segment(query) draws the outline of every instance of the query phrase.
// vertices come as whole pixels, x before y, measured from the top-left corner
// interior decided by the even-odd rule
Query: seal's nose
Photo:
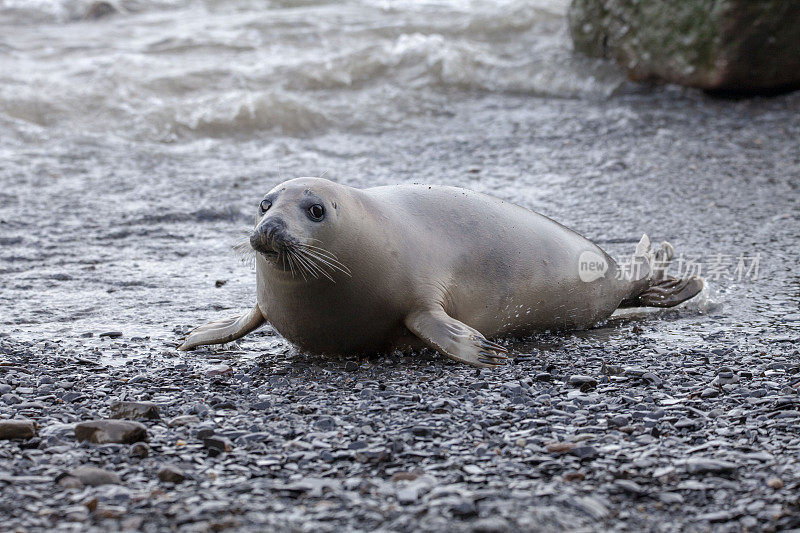
[[[288,235],[285,222],[279,218],[268,218],[259,224],[250,235],[250,243],[253,249],[262,252],[278,252],[281,247],[285,247],[291,240]]]

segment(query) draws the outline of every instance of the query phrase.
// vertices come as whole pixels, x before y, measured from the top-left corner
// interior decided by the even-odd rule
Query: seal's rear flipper
[[[663,308],[674,307],[698,294],[702,289],[704,284],[702,279],[698,277],[691,277],[682,279],[670,278],[665,278],[655,282],[637,296],[625,300],[620,304],[619,308],[634,307],[661,307]]]
[[[417,311],[412,313],[405,319],[405,323],[409,330],[421,339],[427,345],[450,358],[460,362],[479,367],[494,367],[503,364],[507,358],[507,349],[500,345],[488,340],[478,331],[451,317],[441,308]]]
[[[252,310],[241,316],[224,319],[206,324],[197,328],[192,331],[178,349],[183,351],[187,351],[201,345],[219,344],[233,341],[251,332],[263,324],[265,320],[257,304]]]
[[[637,245],[634,253],[631,257],[629,262],[622,267],[622,278],[633,283],[647,280],[651,283],[659,281],[663,279],[671,261],[674,256],[674,247],[668,242],[662,242],[660,246],[654,251],[649,238],[645,233]]]

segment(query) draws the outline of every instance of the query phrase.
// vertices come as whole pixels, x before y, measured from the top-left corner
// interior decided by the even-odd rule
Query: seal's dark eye
[[[312,204],[308,209],[308,214],[311,219],[315,221],[321,221],[324,216],[324,207],[319,204]]]
[[[266,199],[265,199],[261,201],[260,206],[260,211],[263,213],[267,211],[271,206],[272,205],[270,201]]]

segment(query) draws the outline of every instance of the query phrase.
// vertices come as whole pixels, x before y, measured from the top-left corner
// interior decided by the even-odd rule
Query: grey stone
[[[408,486],[400,489],[397,494],[398,501],[403,504],[408,504],[416,502],[419,498],[419,488],[416,486]]]
[[[144,441],[148,440],[147,430],[145,426],[138,422],[118,420],[96,420],[78,423],[74,429],[75,438],[79,441],[86,441],[98,444],[116,443],[131,444],[135,442]]]
[[[136,457],[141,459],[149,456],[150,449],[148,445],[142,442],[137,442],[132,445],[129,450],[129,453],[132,457]]]
[[[607,420],[610,427],[621,427],[627,425],[630,421],[630,417],[626,415],[617,415]]]
[[[605,518],[609,515],[609,511],[607,505],[600,501],[598,498],[590,496],[586,496],[582,497],[577,497],[572,500],[573,506],[589,515],[596,520],[600,520]]]
[[[509,522],[505,518],[498,516],[494,516],[492,517],[481,518],[474,521],[471,526],[472,533],[504,533],[510,530]]]
[[[231,366],[224,364],[220,364],[209,367],[204,374],[208,377],[215,377],[229,375],[233,375],[233,369]]]
[[[569,453],[574,456],[583,459],[591,459],[597,457],[599,454],[598,450],[593,446],[589,445],[580,445],[573,448]]]
[[[315,423],[315,427],[321,431],[330,431],[336,428],[336,423],[332,417],[320,417]]]
[[[118,419],[128,419],[132,420],[145,419],[159,419],[159,408],[155,403],[146,402],[120,401],[114,403],[110,406],[111,418]]]
[[[672,492],[663,492],[659,494],[659,499],[663,502],[667,504],[680,504],[684,502],[684,498],[680,493]]]
[[[592,387],[597,385],[598,383],[597,379],[593,377],[585,375],[574,375],[569,378],[568,382],[570,386],[577,387],[581,387],[585,386]]]
[[[159,469],[157,476],[160,480],[164,482],[177,483],[181,483],[187,478],[183,471],[176,467],[171,465],[166,465]]]
[[[233,445],[231,441],[226,437],[213,435],[203,439],[204,447],[210,450],[214,450],[218,452],[229,452],[233,450]]]
[[[200,419],[195,415],[181,415],[173,418],[168,421],[167,425],[172,428],[186,426],[190,426],[195,425],[200,423]]]
[[[467,500],[463,500],[456,503],[451,507],[451,511],[453,515],[462,518],[466,518],[471,517],[477,515],[477,509],[473,501]]]
[[[0,401],[1,401],[8,405],[12,405],[21,403],[22,399],[18,396],[14,394],[8,393],[0,395]]]
[[[646,490],[642,486],[635,482],[631,480],[622,479],[618,479],[614,481],[614,486],[619,490],[636,496],[640,496],[646,494]]]
[[[653,384],[654,385],[659,386],[664,383],[661,378],[655,374],[651,372],[645,372],[641,377],[643,380]]]
[[[727,522],[733,519],[736,515],[736,513],[728,510],[722,510],[709,513],[702,514],[697,516],[696,518],[698,521],[721,522]]]
[[[685,461],[686,471],[691,474],[702,474],[706,473],[721,474],[726,474],[735,472],[738,468],[736,464],[732,462],[708,458],[690,458]]]
[[[415,436],[420,437],[429,437],[433,436],[435,432],[434,428],[419,425],[413,427],[411,431]]]
[[[69,472],[69,475],[79,480],[83,485],[92,486],[96,486],[121,483],[119,476],[115,473],[104,469],[92,466],[80,466]]]

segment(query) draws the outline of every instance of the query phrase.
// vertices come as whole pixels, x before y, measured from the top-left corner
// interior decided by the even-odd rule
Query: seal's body
[[[700,279],[665,280],[656,262],[667,263],[673,251],[666,243],[654,254],[645,235],[632,260],[636,267],[624,271],[600,248],[577,233],[544,216],[493,197],[459,188],[416,185],[381,187],[359,190],[318,178],[301,178],[283,183],[271,191],[262,202],[250,244],[257,253],[257,307],[241,317],[204,326],[191,333],[181,349],[234,340],[268,320],[279,333],[305,351],[324,354],[369,353],[427,345],[456,360],[479,366],[491,366],[501,363],[507,350],[486,338],[517,336],[545,329],[583,329],[607,317],[620,306],[646,305],[673,306],[695,295],[703,287]]]

